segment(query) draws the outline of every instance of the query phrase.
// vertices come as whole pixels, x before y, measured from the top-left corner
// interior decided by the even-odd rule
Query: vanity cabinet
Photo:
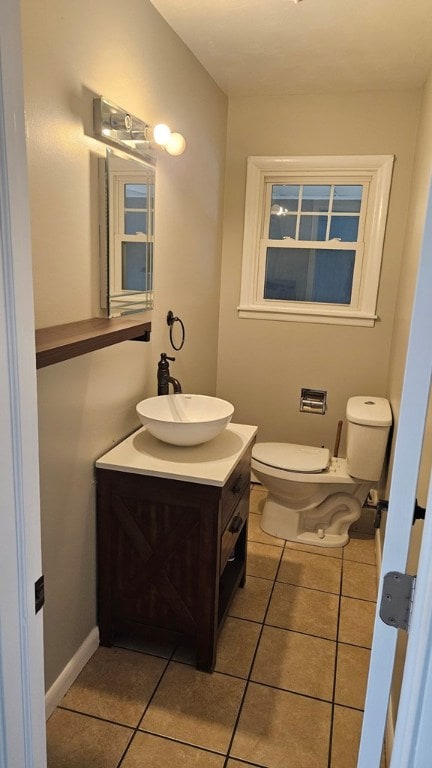
[[[173,642],[195,647],[197,668],[212,671],[215,666],[217,638],[236,589],[245,585],[250,481],[251,440],[239,458],[235,457],[232,468],[223,484],[212,484],[210,476],[205,483],[126,471],[117,465],[115,469],[109,469],[109,462],[97,464],[98,615],[101,645],[109,645],[122,638],[138,638]],[[155,440],[158,451],[162,444]],[[200,471],[206,466],[202,460]],[[166,450],[179,451],[168,446]]]

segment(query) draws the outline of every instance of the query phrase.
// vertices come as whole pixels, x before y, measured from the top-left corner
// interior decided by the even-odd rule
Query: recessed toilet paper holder
[[[315,413],[323,415],[325,414],[327,406],[327,391],[307,388],[302,388],[301,391],[299,410],[303,412]]]

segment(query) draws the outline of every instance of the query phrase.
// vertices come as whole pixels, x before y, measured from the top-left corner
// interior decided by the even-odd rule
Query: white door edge
[[[404,670],[404,674],[399,703],[391,763],[392,768],[402,768],[406,766],[425,766],[431,763],[431,748],[432,700],[429,693],[432,680],[432,566],[430,553],[432,552],[432,482],[429,489],[424,528],[422,536],[422,544],[417,574]]]
[[[411,533],[423,439],[427,415],[432,367],[432,346],[430,342],[430,330],[432,326],[432,195],[429,193],[420,263],[412,317],[394,458],[381,572],[378,593],[376,614],[358,764],[358,768],[379,768],[396,650],[397,630],[383,623],[379,616],[384,574],[393,571],[405,572]],[[408,645],[427,629],[427,620],[419,607],[412,615]],[[414,737],[413,728],[415,724],[411,718],[403,720],[399,712],[396,725],[395,739],[412,741]],[[404,671],[403,684],[405,688],[412,685],[413,668],[408,665]],[[414,764],[396,763],[396,749],[394,745],[391,766],[397,765],[414,768]],[[423,578],[432,580],[432,562],[424,565],[427,572]],[[421,589],[414,598],[414,604],[420,603],[423,596]],[[423,667],[421,674],[427,674],[426,660],[423,656]],[[421,549],[424,563],[424,538]],[[432,733],[430,746],[432,750]]]
[[[0,487],[0,764],[1,768],[44,768],[46,764],[43,667],[42,612],[35,614],[34,583],[41,574],[41,561],[34,326],[27,175],[24,121],[19,4],[16,0],[2,0],[0,7],[0,403]]]

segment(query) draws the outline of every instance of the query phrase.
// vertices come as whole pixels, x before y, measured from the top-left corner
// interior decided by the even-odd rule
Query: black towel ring
[[[173,312],[170,310],[167,315],[167,323],[170,328],[169,334],[171,346],[177,351],[181,350],[184,344],[185,338],[185,330],[184,325],[182,321],[179,317],[174,316]],[[180,323],[181,329],[181,341],[178,347],[175,345],[173,339],[173,327],[176,322]]]

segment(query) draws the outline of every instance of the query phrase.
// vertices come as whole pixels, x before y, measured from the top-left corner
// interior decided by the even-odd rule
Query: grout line
[[[166,741],[188,747],[192,748],[200,752],[206,752],[204,753],[215,755],[219,757],[225,757],[225,753],[207,747],[199,746],[190,742],[185,741],[181,739],[161,734],[145,729],[139,729],[139,733],[145,734]]]
[[[341,593],[338,591],[335,592],[324,589],[320,589],[315,587],[311,587],[294,583],[289,581],[279,581],[276,577],[277,584],[284,584],[302,589],[305,589],[326,594],[333,595],[337,597]]]
[[[117,764],[116,768],[120,768],[127,753],[133,741],[141,723],[156,693],[170,663],[174,650],[173,650],[169,659],[165,659],[166,663],[164,668],[145,707],[142,715],[134,729],[134,732],[120,759]]]
[[[336,687],[338,663],[339,634],[340,624],[340,620],[342,593],[344,560],[342,556],[340,576],[340,587],[338,599],[338,610],[337,615],[336,636],[335,661],[333,683],[330,724],[329,737],[328,762],[328,768],[331,768],[333,741],[333,729],[334,723],[335,703]]]
[[[59,704],[56,708],[64,711],[71,712],[80,716],[107,723],[120,727],[125,728],[133,732],[135,729],[135,727],[127,724],[116,721],[97,715],[79,710]]]
[[[283,555],[283,550],[282,548],[277,570],[270,593],[263,619],[261,623],[261,627],[255,649],[250,666],[248,675],[246,679],[244,689],[236,719],[234,725],[232,735],[228,745],[226,757],[223,768],[227,768],[230,757],[230,753],[234,740],[241,715],[245,699],[251,678],[253,668],[260,644],[265,625],[265,621],[268,613],[276,581],[276,577],[279,570]]]

